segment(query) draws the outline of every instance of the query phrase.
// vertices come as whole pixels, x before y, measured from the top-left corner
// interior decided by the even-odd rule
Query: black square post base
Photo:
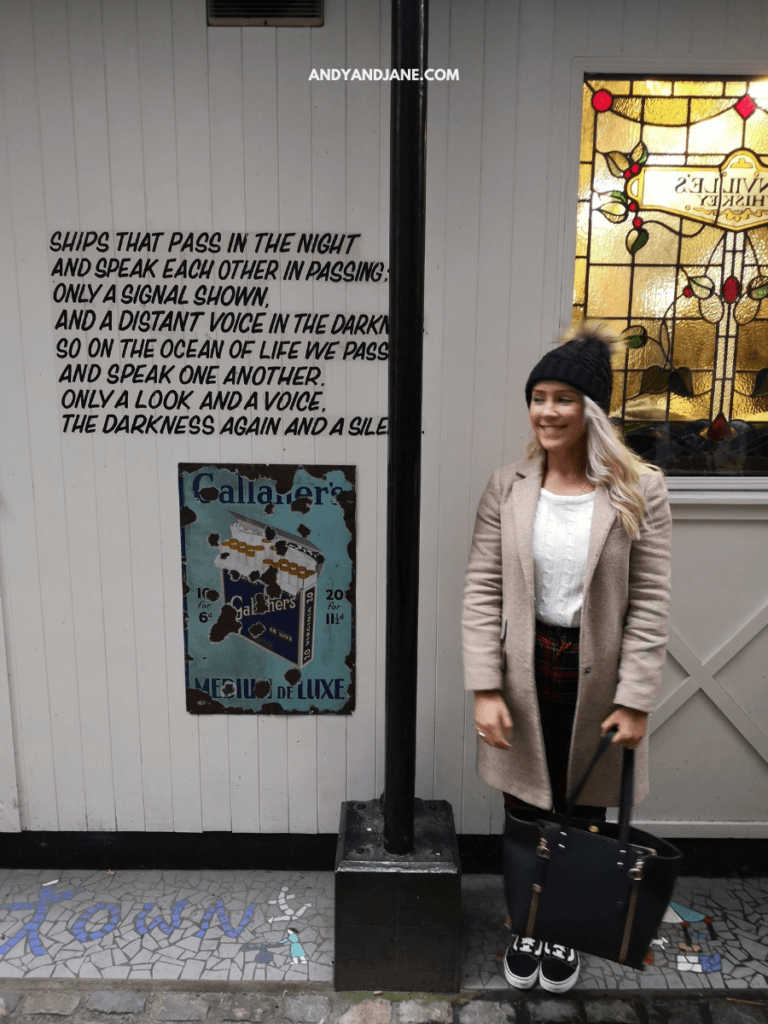
[[[402,855],[386,853],[383,844],[383,816],[378,799],[366,802],[342,803],[335,872],[335,957],[334,986],[337,991],[364,990],[447,992],[458,991],[461,893],[461,871],[452,810],[448,801],[415,801],[413,851]]]

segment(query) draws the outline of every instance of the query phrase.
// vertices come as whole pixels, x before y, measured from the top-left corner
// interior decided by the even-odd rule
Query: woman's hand
[[[618,743],[629,749],[634,749],[644,737],[647,727],[648,713],[627,707],[618,707],[601,723],[601,730],[603,734],[613,727],[618,725],[618,730],[611,743]]]
[[[490,745],[499,749],[510,749],[510,744],[505,737],[510,737],[512,728],[512,719],[499,690],[475,691],[475,723],[478,734],[482,740]]]

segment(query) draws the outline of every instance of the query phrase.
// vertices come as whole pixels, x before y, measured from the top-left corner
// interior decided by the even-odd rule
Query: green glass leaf
[[[759,301],[768,297],[768,278],[760,276],[756,276],[749,283],[747,287],[747,292],[750,298]]]
[[[599,209],[603,216],[611,222],[616,224],[621,223],[627,219],[628,213],[626,206],[616,201],[612,201],[603,205]]]
[[[644,228],[631,230],[627,235],[625,240],[627,250],[632,254],[634,254],[647,244],[649,237],[648,233]]]
[[[639,325],[635,326],[631,326],[624,331],[622,335],[625,339],[628,347],[634,349],[638,349],[644,347],[647,343],[648,339],[647,335],[647,331],[645,327]]]
[[[644,369],[641,379],[639,394],[664,394],[668,389],[668,383],[670,371],[663,369],[660,365],[654,364]]]
[[[691,277],[688,278],[690,286],[695,296],[701,300],[709,298],[715,290],[715,284],[707,275],[701,275],[703,276]]]
[[[621,203],[625,206],[628,206],[629,202],[628,196],[623,192],[615,190],[612,190],[608,193],[604,193],[603,195],[610,197],[616,200]]]
[[[752,397],[762,397],[768,395],[768,367],[763,367],[757,372],[752,393]]]
[[[641,140],[633,149],[630,156],[630,162],[643,166],[646,162],[648,157],[648,151],[646,146]]]
[[[692,374],[690,368],[685,366],[681,366],[670,372],[668,380],[668,390],[673,393],[685,397],[692,397],[693,393],[692,382]]]
[[[629,168],[630,162],[626,154],[617,151],[613,151],[603,155],[612,174],[617,177],[623,177],[625,171]]]

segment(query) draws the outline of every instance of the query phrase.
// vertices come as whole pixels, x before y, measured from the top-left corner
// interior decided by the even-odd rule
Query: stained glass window
[[[573,318],[604,319],[626,337],[626,348],[615,356],[611,415],[621,426],[629,445],[672,475],[768,475],[768,80],[650,79],[588,79],[584,85]]]

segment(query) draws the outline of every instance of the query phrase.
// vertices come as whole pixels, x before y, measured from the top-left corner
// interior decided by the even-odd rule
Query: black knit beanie
[[[553,380],[569,384],[596,402],[608,414],[610,407],[612,384],[612,372],[609,345],[613,339],[606,332],[585,325],[577,330],[570,340],[548,351],[531,371],[525,387],[526,403],[530,407],[533,387],[538,381]]]

